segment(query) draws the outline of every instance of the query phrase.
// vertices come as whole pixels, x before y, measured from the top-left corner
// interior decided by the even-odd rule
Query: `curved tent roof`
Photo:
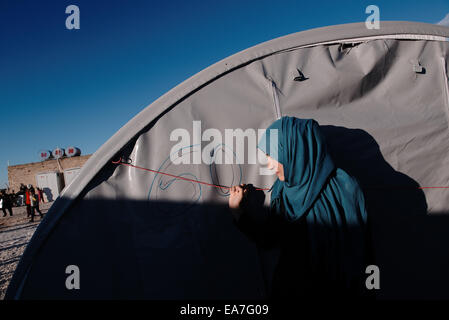
[[[435,226],[428,214],[449,213],[448,189],[423,187],[447,186],[449,181],[449,97],[448,86],[449,28],[425,23],[381,21],[381,29],[367,29],[364,23],[346,24],[303,31],[262,43],[227,58],[203,70],[168,92],[138,114],[109,139],[87,162],[76,179],[55,202],[35,233],[17,268],[7,293],[7,298],[254,298],[267,296],[277,255],[275,251],[263,252],[234,229],[226,209],[226,195],[219,190],[167,179],[157,174],[111,163],[121,157],[143,168],[157,169],[218,184],[230,185],[239,182],[252,182],[261,186],[270,186],[274,177],[258,174],[258,165],[173,165],[168,160],[174,144],[168,137],[180,127],[195,136],[193,121],[201,121],[201,131],[213,128],[224,134],[226,129],[265,128],[282,114],[315,119],[322,125],[337,163],[360,181],[367,199],[377,259],[392,280],[383,293],[385,297],[395,296],[445,294],[434,290],[436,283],[443,289],[438,272],[431,272],[416,290],[399,289],[412,272],[422,272],[422,264],[400,276],[396,276],[405,264],[423,257],[436,264],[444,257],[428,253],[427,246],[435,248],[432,236]],[[78,264],[82,279],[81,290],[66,290],[65,285],[65,266]],[[402,249],[418,243],[423,255],[414,257]],[[197,154],[207,142],[201,140],[186,152]],[[301,73],[306,80],[294,81]],[[396,240],[399,231],[403,240]],[[238,267],[232,261],[244,263]],[[423,228],[416,230],[416,222]]]

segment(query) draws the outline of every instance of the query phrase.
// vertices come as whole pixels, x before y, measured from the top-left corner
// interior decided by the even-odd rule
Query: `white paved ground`
[[[3,217],[3,213],[0,209],[0,299],[3,299],[9,282],[20,259],[20,258],[40,221],[40,219],[37,215],[33,223],[29,222],[30,219],[26,216],[26,207],[13,208],[13,217]],[[45,214],[52,203],[41,203],[40,210]]]

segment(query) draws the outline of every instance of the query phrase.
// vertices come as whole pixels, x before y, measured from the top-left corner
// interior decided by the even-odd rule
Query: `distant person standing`
[[[6,209],[7,211],[8,209],[10,216],[13,216],[12,209],[12,203],[11,196],[8,194],[7,194],[5,190],[2,190],[0,195],[2,204],[3,217],[6,217],[7,215]]]
[[[17,196],[14,189],[13,189],[11,193],[10,192],[10,197],[12,204],[12,206],[17,206]]]
[[[30,196],[31,190],[30,190],[31,185],[29,183],[28,187],[25,187],[25,200],[27,215],[27,217],[30,217],[31,215],[31,211]]]
[[[43,217],[43,215],[39,208],[39,204],[38,197],[35,192],[33,187],[30,192],[30,198],[31,214],[31,218],[30,222],[34,222],[35,211],[37,211],[39,213],[41,220]]]
[[[14,190],[14,188],[9,194],[10,199],[12,207],[18,206],[17,205],[17,196]]]
[[[37,210],[40,214],[41,212],[39,206],[40,205],[40,201],[44,199],[41,196],[41,192],[39,191],[43,191],[37,187],[37,192],[35,193],[37,201],[36,208],[36,212]],[[33,191],[34,193],[34,190]]]
[[[41,188],[37,187],[38,194],[39,198],[39,204],[40,202],[45,203],[43,195],[43,190]]]

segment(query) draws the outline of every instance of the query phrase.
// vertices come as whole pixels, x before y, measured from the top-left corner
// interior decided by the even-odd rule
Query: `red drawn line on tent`
[[[122,162],[122,161],[121,157],[118,161],[112,161],[113,164],[117,164],[131,167],[142,170],[160,174],[172,177],[178,179],[201,184],[213,187],[230,190],[232,188],[231,187],[213,184],[193,179],[191,179],[171,174],[159,171],[141,167],[133,165],[128,163]],[[255,190],[267,191],[271,189],[272,188],[256,188]]]
[[[437,188],[445,188],[449,189],[449,187],[447,186],[435,186],[433,187],[417,187],[420,189]]]
[[[213,184],[193,179],[191,179],[171,174],[155,170],[145,168],[133,165],[128,163],[122,162],[121,158],[117,161],[112,161],[113,164],[118,164],[131,167],[142,170],[160,174],[172,177],[178,179],[201,184],[222,189],[230,190],[231,187]],[[378,188],[383,189],[392,188],[396,189],[403,188],[416,188],[409,186],[370,186],[372,187],[365,187],[371,189]],[[449,186],[432,186],[430,187],[415,187],[418,189],[432,189],[436,188],[449,189]],[[272,188],[256,188],[256,190],[268,191]]]

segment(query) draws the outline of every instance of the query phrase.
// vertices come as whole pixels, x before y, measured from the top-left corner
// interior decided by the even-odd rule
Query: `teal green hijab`
[[[283,117],[268,127],[258,146],[264,152],[282,164],[284,168],[285,182],[277,180],[273,186],[271,197],[271,206],[278,212],[285,212],[286,216],[289,220],[299,220],[311,207],[327,181],[329,176],[336,167],[327,151],[324,139],[319,129],[318,123],[312,119],[300,119],[292,117]]]
[[[328,151],[318,123],[312,119],[302,119],[291,117],[283,117],[268,127],[258,146],[264,152],[282,164],[284,168],[285,181],[276,180],[272,187],[271,204],[272,211],[292,222],[301,221],[305,222],[309,253],[306,259],[310,271],[307,276],[319,294],[330,291],[328,285],[332,283],[338,293],[342,287],[351,291],[365,290],[364,281],[366,262],[367,235],[366,227],[367,215],[363,193],[356,179],[340,168],[336,167]],[[322,283],[322,290],[318,284]]]

